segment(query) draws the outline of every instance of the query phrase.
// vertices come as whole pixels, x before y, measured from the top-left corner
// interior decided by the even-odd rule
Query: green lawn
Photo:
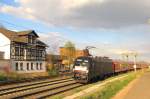
[[[139,72],[133,73],[135,72],[129,73],[129,75],[121,79],[113,81],[114,82],[107,83],[106,86],[105,84],[103,88],[95,92],[96,93],[90,93],[92,94],[83,97],[80,99],[111,99],[115,94],[116,96],[116,92],[117,93],[126,86],[129,84],[127,83],[129,83],[137,77],[138,77],[144,73],[141,71],[137,71]]]
[[[114,78],[122,77],[127,75],[130,76],[129,79],[127,80],[134,79],[134,76],[136,75],[134,72],[124,73],[124,74],[121,74],[117,76],[110,77],[102,81],[99,81],[97,82],[85,85],[78,88],[76,88],[72,90],[54,96],[56,96],[50,97],[50,99],[61,99],[67,96],[69,96],[91,87],[98,84],[102,84],[104,82],[108,80],[109,81],[109,80],[113,80]],[[88,96],[83,97],[83,99],[95,99],[95,96],[97,97],[95,94],[99,94],[99,93],[101,89],[104,89],[106,86],[102,86],[98,89],[98,92],[96,92],[95,94],[88,94]],[[115,89],[115,90],[120,90],[120,86],[118,86],[118,88]],[[120,83],[121,81],[118,82],[116,83]],[[125,81],[127,83],[128,81]],[[108,84],[111,85],[111,83]],[[110,89],[110,88],[107,88],[107,89]],[[102,93],[105,94],[105,92]],[[95,95],[93,98],[93,95]],[[116,86],[115,84],[114,86]],[[103,99],[105,99],[104,97]],[[109,99],[108,97],[107,99]],[[99,98],[96,98],[99,99]],[[131,76],[132,75],[132,76]],[[131,77],[131,78],[130,77]],[[132,77],[133,77],[133,78]],[[125,86],[125,85],[124,85]],[[110,86],[109,86],[110,87]],[[107,90],[106,90],[107,91]],[[114,94],[114,93],[113,93]],[[77,98],[78,99],[78,98]],[[82,99],[82,98],[81,98]]]

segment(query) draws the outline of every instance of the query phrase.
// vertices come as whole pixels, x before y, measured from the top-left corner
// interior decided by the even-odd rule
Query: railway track
[[[29,82],[19,83],[13,84],[2,86],[0,86],[0,91],[2,91],[15,88],[23,87],[33,85],[40,84],[48,82],[55,82],[61,80],[63,80],[71,78],[72,77],[63,77],[65,78],[60,78],[50,79],[46,79],[35,81],[33,79],[32,83],[31,81]]]
[[[52,80],[45,80],[37,82],[32,82],[26,83],[15,85],[13,85],[1,87],[0,92],[0,99],[21,99],[19,98],[28,99],[42,99],[56,94],[59,93],[72,89],[83,85],[78,83],[77,83],[72,79],[74,78],[69,77],[67,78],[58,79]]]

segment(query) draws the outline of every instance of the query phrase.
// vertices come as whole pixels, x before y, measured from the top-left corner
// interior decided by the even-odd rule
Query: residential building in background
[[[89,55],[89,51],[88,53],[85,49],[81,50],[75,49],[74,50],[63,47],[60,47],[59,51],[60,53],[61,58],[62,57],[67,56],[64,58],[71,57],[76,58],[82,56],[88,56]]]
[[[60,52],[60,56],[62,60],[62,64],[64,64],[68,65],[72,64],[75,59],[76,58],[82,56],[88,56],[89,54],[85,49],[81,50],[76,49],[78,50],[64,47],[60,47],[59,52]]]
[[[75,57],[76,51],[74,48],[70,48],[60,47],[60,56],[64,57],[63,56],[71,57]]]
[[[82,56],[88,56],[89,55],[89,51],[88,53],[85,49],[83,50],[76,50],[76,58]]]
[[[0,52],[4,52],[2,53],[0,53],[0,58],[1,56],[2,55],[7,62],[4,63],[6,64],[1,64],[1,65],[10,67],[11,72],[24,73],[37,73],[41,72],[42,73],[46,72],[46,67],[45,69],[46,64],[46,60],[45,62],[46,56],[46,47],[47,47],[45,43],[44,43],[38,39],[39,37],[35,31],[34,30],[30,30],[17,32],[9,30],[4,28],[0,28]]]

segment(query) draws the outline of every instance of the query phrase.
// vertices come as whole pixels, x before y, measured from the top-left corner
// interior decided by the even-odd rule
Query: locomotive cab
[[[74,78],[77,82],[86,83],[99,79],[102,79],[113,74],[113,71],[112,60],[106,57],[78,57],[75,61],[73,70],[74,74]]]
[[[89,80],[89,74],[88,76],[89,72],[90,64],[90,59],[87,57],[80,57],[75,60],[73,71],[74,73],[74,79],[79,82],[87,83]]]

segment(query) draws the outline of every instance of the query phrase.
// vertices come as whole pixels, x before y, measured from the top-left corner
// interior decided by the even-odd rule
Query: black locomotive
[[[78,81],[79,82],[80,82],[86,83],[94,79],[98,78],[102,78],[106,76],[112,75],[114,73],[113,62],[112,60],[107,57],[94,57],[96,58],[90,57],[78,57],[75,61],[73,70],[74,72],[74,79]]]
[[[133,62],[128,62],[119,60],[118,62],[118,60],[114,60],[110,59],[107,57],[94,57],[87,56],[83,57],[79,57],[75,59],[77,60],[75,60],[73,69],[74,75],[74,79],[79,82],[83,83],[87,83],[93,80],[93,79],[102,78],[107,77],[105,76],[110,76],[114,74],[117,74],[126,72],[130,71],[135,70],[135,64],[137,70],[140,69],[146,68],[150,67],[149,63],[143,62],[137,62],[136,64]]]

